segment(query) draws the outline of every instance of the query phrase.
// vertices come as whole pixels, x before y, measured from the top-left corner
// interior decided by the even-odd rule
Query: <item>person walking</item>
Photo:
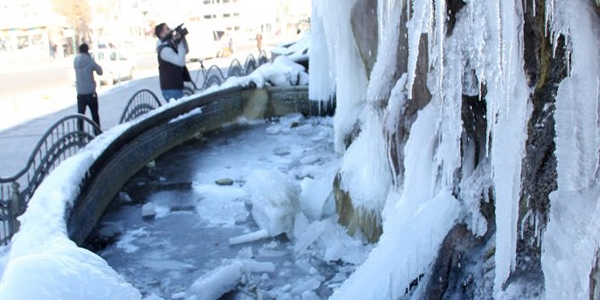
[[[183,97],[184,81],[191,81],[191,77],[185,65],[186,59],[185,57],[189,50],[185,36],[179,36],[164,23],[160,23],[155,28],[155,35],[159,38],[159,42],[157,46],[157,52],[159,68],[159,79],[161,92],[166,101],[173,99],[178,99]]]
[[[96,90],[96,82],[94,79],[94,71],[98,75],[102,75],[103,73],[102,67],[97,63],[89,53],[89,46],[84,43],[79,46],[79,53],[75,56],[74,65],[76,82],[77,104],[78,113],[85,115],[86,108],[89,107],[93,121],[100,127],[100,120],[98,110],[99,105]],[[83,131],[83,120],[78,120],[78,129]]]
[[[262,35],[261,33],[257,33],[256,36],[256,43],[258,50],[259,54],[259,56],[262,50]]]

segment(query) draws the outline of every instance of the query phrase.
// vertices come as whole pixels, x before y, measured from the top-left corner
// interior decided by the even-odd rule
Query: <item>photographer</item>
[[[178,99],[183,97],[184,81],[192,81],[185,64],[185,56],[189,51],[185,37],[187,30],[181,25],[173,30],[168,27],[164,22],[155,26],[155,35],[160,39],[157,49],[159,68],[159,76],[161,92],[166,101],[170,101],[170,99]]]

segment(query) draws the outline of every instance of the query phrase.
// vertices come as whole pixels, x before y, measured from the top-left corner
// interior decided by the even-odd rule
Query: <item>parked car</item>
[[[95,75],[99,85],[105,84],[106,85],[111,85],[124,80],[133,79],[135,75],[136,65],[134,61],[130,60],[118,50],[110,48],[102,48],[89,53],[103,69],[103,75],[99,76]],[[71,68],[68,75],[71,81],[75,84],[75,71]]]

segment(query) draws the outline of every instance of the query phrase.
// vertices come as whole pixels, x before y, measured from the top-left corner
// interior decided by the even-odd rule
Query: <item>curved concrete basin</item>
[[[308,86],[296,86],[292,87],[271,87],[259,89],[232,88],[194,98],[165,109],[158,113],[140,117],[139,121],[126,130],[106,148],[89,169],[88,175],[81,184],[82,189],[72,208],[66,212],[68,236],[79,245],[83,243],[102,215],[108,205],[129,179],[149,162],[178,145],[197,136],[217,129],[240,118],[251,119],[261,119],[280,116],[292,113],[301,113],[306,116],[332,114],[334,110],[333,105],[308,100]]]

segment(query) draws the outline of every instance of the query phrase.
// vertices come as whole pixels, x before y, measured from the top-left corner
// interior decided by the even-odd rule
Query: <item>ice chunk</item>
[[[253,249],[250,247],[245,247],[238,251],[237,258],[244,258],[249,259],[254,257]]]
[[[306,177],[301,181],[300,205],[303,213],[309,218],[313,220],[317,220],[321,219],[326,202],[332,191],[332,179],[329,178],[320,180],[316,180]]]
[[[133,201],[129,195],[128,193],[121,191],[118,194],[118,199],[121,201],[127,202],[131,202]]]
[[[346,228],[338,224],[331,218],[322,221],[325,225],[323,232],[318,241],[318,247],[324,250],[323,258],[327,261],[335,261],[339,260],[356,265],[363,263],[367,256],[370,250],[370,247],[365,247],[361,241],[355,237],[349,236],[346,231]]]
[[[295,215],[294,231],[294,237],[300,237],[306,230],[310,224],[310,222],[306,216],[301,212],[300,212]]]
[[[294,253],[298,256],[302,255],[306,249],[320,237],[323,233],[325,229],[325,223],[321,221],[315,221],[308,226],[302,235],[299,236],[294,246]]]
[[[268,231],[266,229],[262,229],[257,231],[235,237],[229,239],[229,244],[232,245],[251,242],[259,240],[266,238],[270,236]]]
[[[153,202],[148,202],[142,206],[142,217],[145,218],[154,218],[156,214],[156,212],[155,207]]]
[[[278,156],[284,156],[290,154],[290,148],[286,146],[280,146],[273,149],[273,154],[277,155]]]
[[[320,287],[321,284],[324,279],[322,276],[307,276],[303,278],[296,281],[291,291],[294,294],[302,294],[306,291],[313,291]]]
[[[302,300],[317,300],[322,299],[313,291],[306,291],[301,294]]]
[[[203,300],[209,300],[217,299],[224,294],[235,288],[236,285],[240,283],[244,274],[255,272],[274,272],[275,269],[273,264],[268,262],[258,262],[251,260],[235,260],[226,265],[222,266],[207,273],[202,276],[195,281],[186,292],[186,299]]]
[[[294,216],[297,210],[299,190],[296,184],[284,174],[277,170],[254,170],[248,177],[247,182],[244,188],[250,196],[252,204],[252,208],[251,212],[254,219],[260,228],[266,230],[270,236],[275,236],[282,233],[286,233],[290,237],[293,232]]]
[[[308,165],[317,163],[321,157],[320,155],[316,154],[311,154],[305,156],[300,159],[300,163],[304,165]]]
[[[283,251],[270,250],[266,249],[259,249],[258,252],[259,256],[265,258],[282,257],[286,255],[287,253]]]
[[[313,271],[314,267],[310,262],[310,260],[306,258],[302,258],[304,259],[298,259],[294,261],[294,263],[296,267],[304,272],[309,275],[315,275]]]

